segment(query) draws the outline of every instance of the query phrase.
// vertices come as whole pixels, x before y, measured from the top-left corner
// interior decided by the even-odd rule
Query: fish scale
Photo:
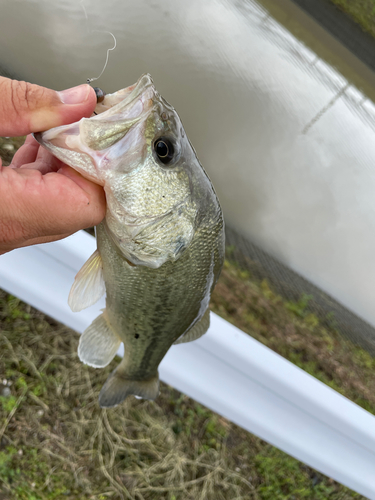
[[[127,378],[135,377],[134,371],[138,372],[139,366],[142,366],[143,378],[149,378],[156,373],[158,365],[172,343],[188,329],[197,317],[202,301],[206,294],[207,276],[210,272],[211,260],[210,248],[221,245],[222,227],[216,220],[207,220],[207,228],[202,235],[199,231],[182,257],[175,262],[169,262],[156,269],[139,266],[130,266],[113,247],[103,227],[98,228],[98,246],[100,253],[107,256],[103,261],[103,269],[107,295],[107,309],[110,322],[121,335],[125,350],[122,366],[126,367]],[[159,342],[145,365],[144,358],[148,345],[155,337]],[[217,268],[223,255],[216,255]],[[121,276],[121,284],[118,283],[117,276]],[[135,333],[139,333],[139,339],[134,338]],[[133,325],[137,321],[137,330]],[[218,268],[213,273],[218,275]]]

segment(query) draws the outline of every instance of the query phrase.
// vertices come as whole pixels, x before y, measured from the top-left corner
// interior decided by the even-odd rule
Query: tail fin
[[[109,377],[99,393],[99,403],[102,408],[107,408],[116,406],[122,402],[127,396],[132,395],[141,398],[153,400],[158,396],[159,390],[159,378],[158,373],[152,378],[145,380],[133,380],[127,379],[120,375],[116,368]]]

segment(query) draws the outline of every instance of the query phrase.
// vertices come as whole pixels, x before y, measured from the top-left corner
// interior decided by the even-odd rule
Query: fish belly
[[[176,262],[169,261],[156,269],[143,266],[134,266],[124,258],[111,239],[103,223],[97,227],[98,249],[103,262],[103,271],[106,288],[106,314],[111,327],[124,343],[124,357],[120,364],[108,379],[101,392],[100,401],[102,406],[114,406],[120,402],[129,394],[133,394],[154,400],[158,392],[158,366],[172,344],[203,316],[207,309],[211,291],[217,279],[223,261],[223,235],[218,232],[211,231],[208,235],[196,233],[190,246]],[[120,396],[120,385],[124,388]]]

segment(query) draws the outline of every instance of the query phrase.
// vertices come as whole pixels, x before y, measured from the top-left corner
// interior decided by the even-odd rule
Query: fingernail
[[[83,103],[87,98],[90,91],[90,85],[84,84],[79,86],[58,92],[59,96],[63,104],[76,104]]]

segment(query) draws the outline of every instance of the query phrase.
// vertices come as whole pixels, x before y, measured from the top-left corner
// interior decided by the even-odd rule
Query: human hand
[[[16,153],[9,167],[2,166],[0,158],[0,254],[19,247],[58,240],[84,228],[98,224],[105,217],[105,196],[101,187],[89,181],[54,157],[37,143],[29,134],[24,144]],[[59,93],[36,85],[0,77],[0,136],[19,136],[47,130],[53,127],[71,123],[92,115],[96,104],[95,91],[88,85],[83,85]]]

